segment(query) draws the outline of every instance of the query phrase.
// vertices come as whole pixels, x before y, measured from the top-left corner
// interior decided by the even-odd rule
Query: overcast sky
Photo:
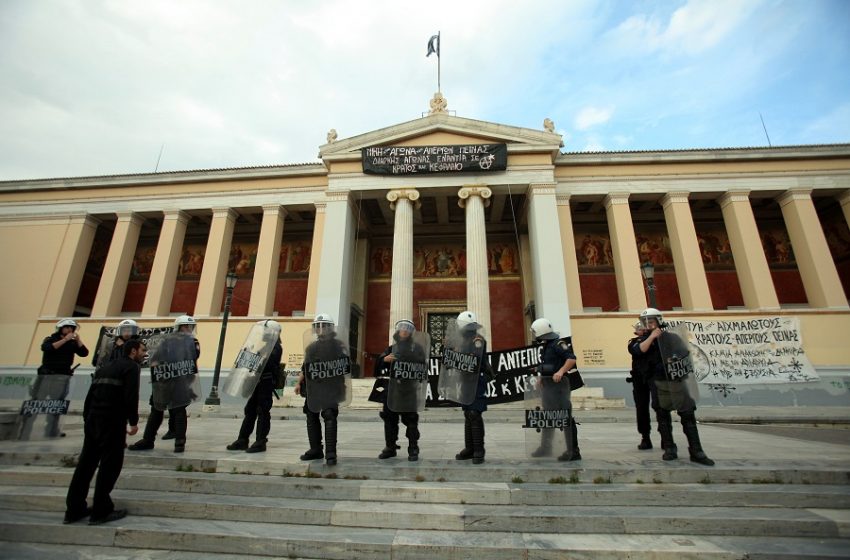
[[[458,116],[538,129],[546,116],[554,121],[568,151],[667,149],[767,145],[760,112],[773,145],[850,142],[850,2],[844,0],[530,1],[408,1],[42,0],[0,0],[0,180],[148,172],[163,171],[315,162],[328,130],[335,127],[340,139],[421,117],[437,87],[437,58],[425,58],[428,37],[441,31],[442,92]]]

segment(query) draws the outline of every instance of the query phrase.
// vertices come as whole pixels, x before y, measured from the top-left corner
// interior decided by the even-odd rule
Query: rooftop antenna
[[[768,145],[770,147],[772,147],[772,145],[765,125],[764,120],[761,113],[759,111],[759,114],[764,131],[767,139]]]
[[[155,174],[158,170],[158,167],[160,162],[164,147],[164,142],[161,146],[161,147],[157,160],[155,168]]]

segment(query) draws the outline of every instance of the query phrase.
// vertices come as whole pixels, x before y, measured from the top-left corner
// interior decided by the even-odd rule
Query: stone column
[[[848,304],[835,263],[832,257],[811,196],[811,189],[792,189],[779,196],[777,200],[781,208],[791,244],[810,307],[817,308],[848,309]]]
[[[286,210],[278,204],[263,205],[263,216],[250,298],[248,316],[268,318],[272,315],[274,306],[279,268],[281,242],[283,233]]]
[[[122,212],[117,214],[118,218],[107,258],[104,267],[92,310],[92,317],[111,317],[119,315],[122,308],[133,260],[137,246],[143,218],[134,212]]]
[[[476,314],[480,324],[484,327],[488,344],[492,339],[490,316],[489,279],[484,208],[492,195],[492,191],[484,185],[465,185],[458,192],[460,206],[465,208],[466,224],[466,263],[467,285],[467,303],[468,309]]]
[[[160,235],[142,309],[142,316],[149,317],[164,317],[169,316],[187,225],[192,216],[180,210],[165,210]]]
[[[850,227],[850,190],[847,190],[837,197],[838,200],[841,205],[844,215],[845,219]]]
[[[569,201],[571,195],[565,194],[556,196],[564,267],[566,279],[567,298],[569,303],[569,309],[571,313],[583,313],[583,305],[575,245],[574,232]]]
[[[718,201],[721,207],[745,306],[750,309],[773,310],[779,309],[779,303],[749,199],[749,191],[731,191],[722,195]]]
[[[329,227],[324,228],[321,256],[321,273],[319,277],[316,302],[316,313],[330,313],[341,329],[347,331],[350,320],[350,295],[355,232],[355,224],[348,191],[326,193],[326,223]]]
[[[84,213],[71,216],[50,281],[46,296],[41,311],[41,316],[48,317],[70,317],[73,313],[87,262],[95,235],[100,220]]]
[[[563,336],[571,336],[571,325],[567,283],[564,264],[564,252],[561,240],[562,232],[559,221],[559,211],[556,200],[554,183],[529,184],[528,193],[528,224],[536,317],[548,318],[556,331]]]
[[[632,219],[628,202],[629,193],[610,193],[603,201],[605,206],[617,285],[620,311],[641,311],[646,307],[647,301],[644,288]]]
[[[395,212],[393,236],[392,271],[389,326],[390,340],[393,333],[395,323],[401,319],[413,320],[413,218],[414,204],[419,205],[419,192],[411,188],[391,190],[386,196],[390,202],[390,206]]]
[[[687,310],[712,310],[713,308],[707,279],[690,207],[687,192],[671,192],[664,195],[661,201],[665,217],[677,281],[683,308]]]
[[[206,317],[218,316],[221,312],[222,308],[225,279],[228,269],[228,263],[237,214],[233,208],[212,208],[213,214],[195,306],[195,316]]]
[[[318,312],[316,308],[316,303],[318,291],[318,283],[321,263],[322,243],[324,233],[324,229],[326,210],[326,202],[315,202],[316,210],[313,235],[311,247],[311,257],[308,275],[308,285],[305,306],[305,315],[312,316]]]

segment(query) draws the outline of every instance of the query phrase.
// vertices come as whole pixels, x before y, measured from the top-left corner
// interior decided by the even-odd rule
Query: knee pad
[[[323,409],[321,413],[322,418],[326,421],[333,420],[337,418],[339,412],[337,408],[329,408],[327,409]]]

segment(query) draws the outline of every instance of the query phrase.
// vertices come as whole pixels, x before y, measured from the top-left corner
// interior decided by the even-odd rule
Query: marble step
[[[128,468],[172,470],[190,469],[201,472],[236,473],[279,476],[284,474],[323,477],[334,474],[339,478],[362,478],[386,480],[405,480],[469,482],[509,482],[518,476],[528,483],[545,483],[554,478],[576,478],[579,482],[608,481],[615,483],[739,483],[772,483],[850,485],[850,473],[845,462],[804,460],[764,463],[749,461],[726,461],[713,467],[705,467],[686,460],[667,462],[657,459],[648,459],[639,464],[589,459],[572,463],[557,462],[553,459],[534,461],[490,461],[474,466],[470,461],[432,460],[423,459],[413,464],[403,457],[380,461],[374,458],[340,456],[338,465],[329,468],[321,461],[304,462],[239,453],[222,454],[217,458],[201,452],[188,452],[182,455],[136,452],[126,454],[124,465]],[[15,465],[60,466],[73,463],[76,453],[21,451],[0,452],[0,465]]]
[[[233,496],[216,494],[190,494],[155,491],[115,490],[112,496],[114,501],[136,515],[163,519],[172,518],[178,525],[187,518],[261,523],[272,519],[280,523],[306,525],[313,527],[329,526],[410,530],[418,529],[466,532],[493,532],[655,534],[815,537],[826,538],[850,536],[850,510],[792,508],[661,506],[654,505],[634,506],[541,506],[408,503]],[[22,487],[0,486],[0,510],[53,511],[60,519],[65,509],[66,488]]]
[[[846,558],[850,540],[843,538],[756,537],[714,536],[705,537],[662,534],[645,535],[575,534],[547,534],[520,532],[502,533],[472,531],[455,532],[292,525],[288,524],[184,519],[177,523],[170,519],[133,515],[112,524],[92,527],[84,524],[61,525],[61,516],[53,512],[0,511],[0,535],[15,535],[15,542],[147,550],[160,549],[174,552],[187,551],[192,553],[239,554],[274,557],[382,560],[430,560],[434,558],[460,559],[475,556],[485,557],[489,560],[588,558],[604,560],[626,558],[633,560],[690,560],[705,559],[730,560],[744,558],[749,560],[832,559]]]
[[[723,506],[780,507],[850,509],[850,486],[836,485],[756,484],[559,484],[543,483],[423,482],[391,480],[356,480],[184,472],[132,469],[124,468],[116,488],[129,490],[211,494],[236,496],[325,500],[351,500],[408,503],[557,506],[595,505],[599,506],[684,505],[708,507]],[[73,470],[59,467],[6,467],[0,467],[0,487],[39,486],[68,488]]]

